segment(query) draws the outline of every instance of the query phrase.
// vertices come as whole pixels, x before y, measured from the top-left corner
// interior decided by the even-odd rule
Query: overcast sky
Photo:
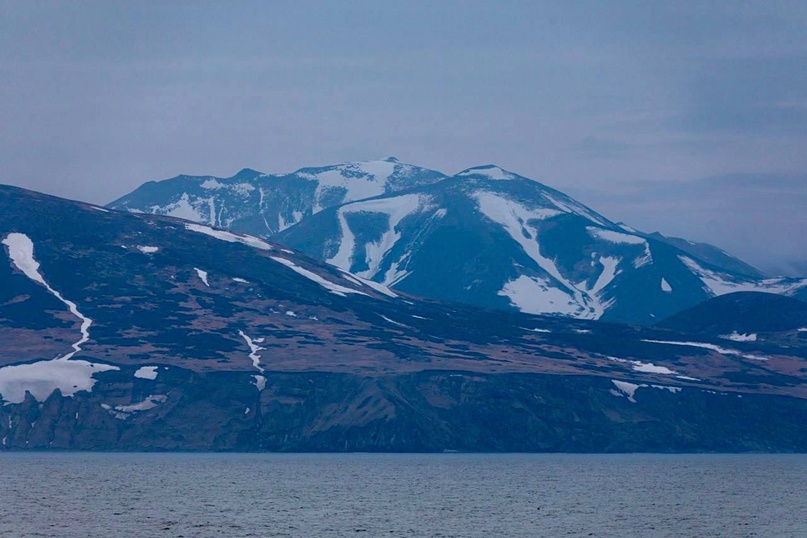
[[[266,172],[289,172],[301,167],[390,156],[448,173],[491,162],[569,193],[611,218],[642,228],[714,243],[767,271],[792,271],[807,258],[807,2],[593,1],[381,1],[377,0],[229,2],[0,2],[0,181],[83,201],[107,203],[147,181],[184,173],[229,176],[246,166]]]

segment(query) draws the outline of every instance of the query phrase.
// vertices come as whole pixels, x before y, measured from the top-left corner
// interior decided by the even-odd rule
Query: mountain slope
[[[714,298],[689,309],[674,315],[658,324],[658,326],[692,334],[728,335],[728,338],[741,339],[743,334],[748,335],[761,332],[797,331],[804,328],[807,333],[807,303],[793,298],[772,294],[753,292],[737,292]]]
[[[273,237],[276,241],[396,289],[421,296],[500,308],[512,308],[535,314],[558,314],[581,318],[650,324],[720,293],[742,289],[757,289],[790,294],[807,287],[807,280],[758,279],[731,272],[705,262],[665,240],[629,231],[550,187],[492,166],[473,168],[437,183],[328,209]],[[718,260],[724,268],[732,259],[726,255]]]
[[[291,174],[267,175],[247,168],[229,178],[183,175],[157,182],[148,182],[129,194],[109,204],[108,208],[178,217],[212,226],[216,226],[264,237],[268,237],[327,207],[409,188],[438,181],[446,176],[438,172],[401,163],[392,157],[382,161],[356,162],[316,168],[304,168]]]
[[[583,451],[687,450],[805,450],[807,442],[807,388],[803,379],[804,347],[766,347],[763,359],[752,342],[716,349],[708,341],[694,342],[674,332],[528,315],[419,300],[399,294],[263,240],[161,216],[128,214],[0,185],[0,342],[0,439],[4,448],[154,450],[560,450]],[[771,414],[789,417],[787,421],[770,420]]]

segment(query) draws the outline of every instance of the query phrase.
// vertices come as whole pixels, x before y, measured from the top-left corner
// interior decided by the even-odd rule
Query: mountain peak
[[[399,159],[393,156],[386,157],[388,158],[383,159],[383,161],[393,163],[400,163]]]
[[[261,172],[250,168],[242,168],[238,173],[233,176],[233,178],[244,179],[252,178],[265,175]]]
[[[507,171],[494,164],[487,164],[474,167],[464,170],[457,174],[457,176],[482,176],[487,179],[496,180],[510,180],[520,178],[517,174]]]

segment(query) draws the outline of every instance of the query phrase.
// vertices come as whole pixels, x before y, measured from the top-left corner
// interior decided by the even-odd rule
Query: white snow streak
[[[546,313],[558,313],[586,319],[599,319],[613,301],[603,301],[596,295],[615,277],[618,258],[600,257],[603,271],[592,289],[581,289],[563,276],[554,262],[541,254],[538,241],[539,233],[537,228],[529,222],[550,218],[561,213],[555,209],[545,208],[529,209],[517,203],[488,192],[477,192],[475,196],[481,212],[492,221],[501,225],[535,263],[557,282],[560,286],[547,279],[523,275],[506,283],[498,294],[509,298],[512,304],[524,312],[537,314]]]
[[[457,174],[458,177],[467,176],[482,176],[487,179],[499,181],[517,179],[517,176],[496,166],[488,165],[490,166],[482,166],[469,169]]]
[[[327,289],[332,293],[342,296],[346,296],[346,294],[358,294],[368,296],[366,293],[333,283],[316,274],[297,265],[292,261],[279,257],[271,256],[271,259],[288,267],[303,276]]]
[[[33,256],[34,246],[30,238],[23,233],[9,233],[2,242],[9,248],[9,256],[16,267],[20,270],[30,279],[43,285],[47,290],[68,307],[69,311],[81,320],[80,329],[82,336],[76,343],[72,344],[73,351],[60,358],[67,360],[81,350],[81,346],[89,340],[89,329],[92,323],[91,319],[85,316],[77,309],[77,305],[73,302],[64,298],[61,294],[50,286],[39,272],[39,264]]]
[[[398,226],[403,219],[416,211],[425,209],[429,199],[416,194],[410,194],[387,199],[371,200],[353,203],[342,207],[337,211],[337,215],[342,235],[338,252],[331,258],[327,262],[350,271],[356,245],[355,237],[346,220],[345,214],[361,212],[384,214],[388,216],[388,226],[379,240],[365,245],[365,259],[369,268],[358,275],[371,280],[379,271],[385,257],[401,237]],[[385,280],[384,284],[390,284]]]
[[[184,227],[188,230],[207,235],[223,241],[234,243],[241,243],[254,248],[264,250],[272,250],[273,247],[261,239],[247,235],[237,235],[233,233],[221,230],[218,230],[202,225],[190,223],[186,223]]]
[[[239,330],[239,335],[245,340],[250,350],[249,356],[253,364],[253,367],[259,371],[261,375],[253,375],[259,392],[264,390],[266,382],[266,379],[264,375],[265,370],[261,365],[261,357],[259,352],[266,349],[257,345],[258,342],[262,342],[263,338],[254,340],[244,333],[243,331]]]
[[[737,278],[732,279],[728,276],[702,267],[698,262],[688,257],[680,255],[678,257],[703,283],[705,288],[715,296],[742,291],[756,291],[787,295],[799,289],[807,286],[807,279],[788,279],[780,278],[759,280],[759,281]]]
[[[198,276],[207,287],[211,287],[210,286],[208,279],[208,273],[205,271],[194,267],[194,269]]]
[[[753,360],[767,361],[768,358],[756,355],[746,354],[739,351],[722,347],[714,344],[695,342],[667,341],[643,339],[642,342],[652,343],[666,345],[673,345],[682,346],[697,347],[715,351],[724,355],[740,356],[741,357]]]
[[[669,293],[672,292],[672,288],[665,278],[661,278],[661,284],[660,284],[662,291]]]
[[[93,321],[81,313],[74,302],[66,299],[49,285],[39,271],[40,266],[34,257],[34,245],[29,237],[21,233],[9,233],[2,243],[9,248],[9,255],[14,265],[30,279],[40,284],[60,301],[66,305],[71,313],[81,320],[81,338],[72,345],[73,351],[49,361],[43,361],[27,364],[7,366],[0,369],[0,394],[7,403],[22,403],[27,389],[37,400],[42,401],[58,388],[64,396],[71,396],[77,392],[84,390],[90,391],[95,383],[93,373],[120,369],[114,366],[94,363],[82,360],[70,360],[89,339],[89,329]]]

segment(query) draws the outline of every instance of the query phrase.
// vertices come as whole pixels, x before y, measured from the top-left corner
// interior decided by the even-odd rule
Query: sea
[[[0,537],[14,537],[545,537],[807,537],[807,455],[693,455],[361,454],[105,453],[19,453],[0,453]]]

